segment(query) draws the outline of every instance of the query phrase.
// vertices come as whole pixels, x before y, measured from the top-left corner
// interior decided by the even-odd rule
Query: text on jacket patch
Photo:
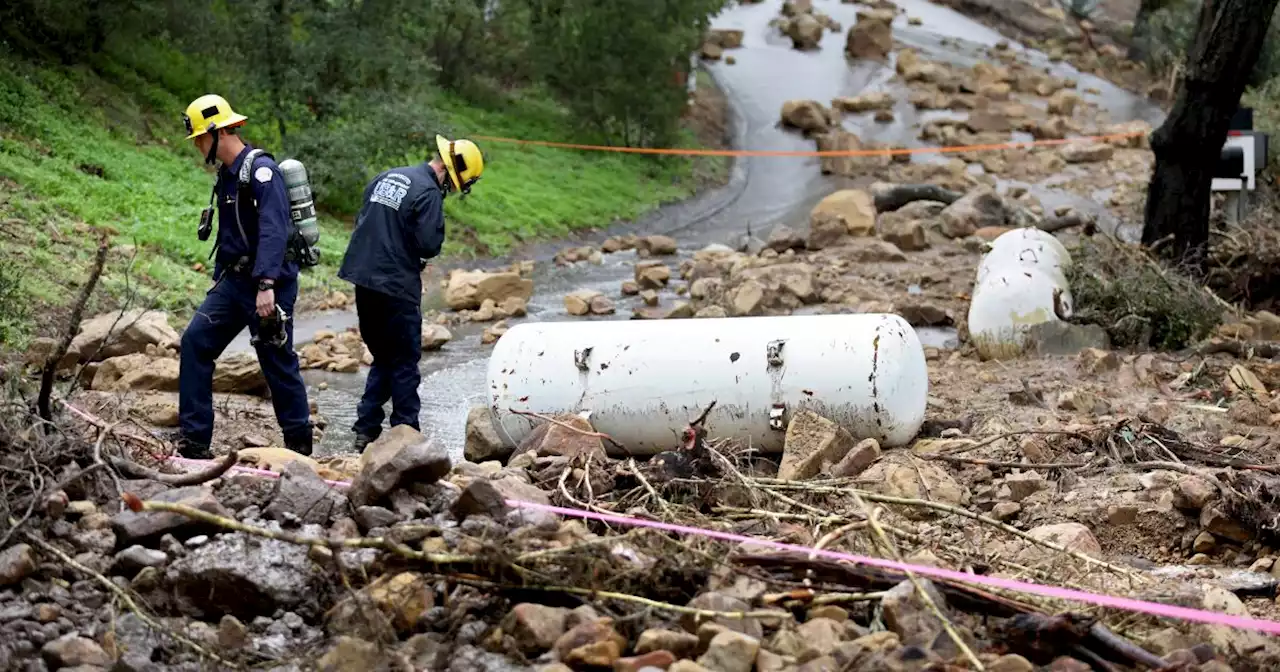
[[[399,173],[390,173],[383,177],[376,185],[370,198],[370,202],[382,204],[389,207],[398,210],[411,185],[411,179]]]

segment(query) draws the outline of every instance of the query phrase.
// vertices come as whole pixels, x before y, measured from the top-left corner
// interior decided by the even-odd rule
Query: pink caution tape
[[[773,541],[720,531],[613,514],[609,514],[508,499],[506,503],[512,507],[543,511],[560,515],[635,527],[641,527],[766,547],[899,571],[910,571],[922,576],[928,576],[1041,596],[1082,602],[1098,606],[1168,618],[1263,632],[1280,635],[1280,622],[1190,608],[997,577],[962,572]],[[269,470],[235,466],[232,471],[278,479],[279,474]],[[171,461],[195,465],[208,465],[210,461],[188,459],[174,456]],[[350,482],[325,480],[335,487],[350,487]]]
[[[1099,606],[1183,620],[1280,634],[1280,622],[1233,615],[1038,584],[899,562],[883,559],[772,541],[719,531],[612,514],[606,514],[508,499],[507,503],[514,507],[544,511],[562,515],[635,527],[642,527],[755,545],[819,556],[831,559],[901,571],[910,571],[922,576],[928,576],[1049,597],[1078,601]]]

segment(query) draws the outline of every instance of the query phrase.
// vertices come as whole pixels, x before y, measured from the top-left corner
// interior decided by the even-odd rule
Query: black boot
[[[372,437],[367,435],[357,433],[353,443],[353,448],[354,452],[361,453],[365,450],[368,445],[376,440],[376,437]]]
[[[176,445],[178,454],[182,457],[187,459],[202,460],[212,460],[214,456],[210,448],[209,444],[194,441],[188,438],[180,432],[177,432],[169,438]]]
[[[296,452],[304,456],[310,456],[313,451],[313,434],[309,427],[305,432],[300,432],[285,437],[285,447],[289,450]]]

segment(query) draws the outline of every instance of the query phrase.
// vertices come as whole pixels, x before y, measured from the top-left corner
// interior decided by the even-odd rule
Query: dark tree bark
[[[1149,185],[1142,242],[1149,246],[1168,237],[1172,240],[1161,248],[1173,258],[1203,270],[1207,256],[1211,179],[1229,125],[1259,55],[1278,0],[1206,0],[1201,8],[1197,32],[1188,51],[1186,73],[1171,113],[1150,138],[1155,158],[1155,168]]]

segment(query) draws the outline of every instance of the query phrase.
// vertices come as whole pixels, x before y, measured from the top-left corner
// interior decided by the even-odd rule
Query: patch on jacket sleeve
[[[266,166],[262,166],[257,168],[254,175],[258,182],[265,183],[271,181],[273,174],[272,170]]]

